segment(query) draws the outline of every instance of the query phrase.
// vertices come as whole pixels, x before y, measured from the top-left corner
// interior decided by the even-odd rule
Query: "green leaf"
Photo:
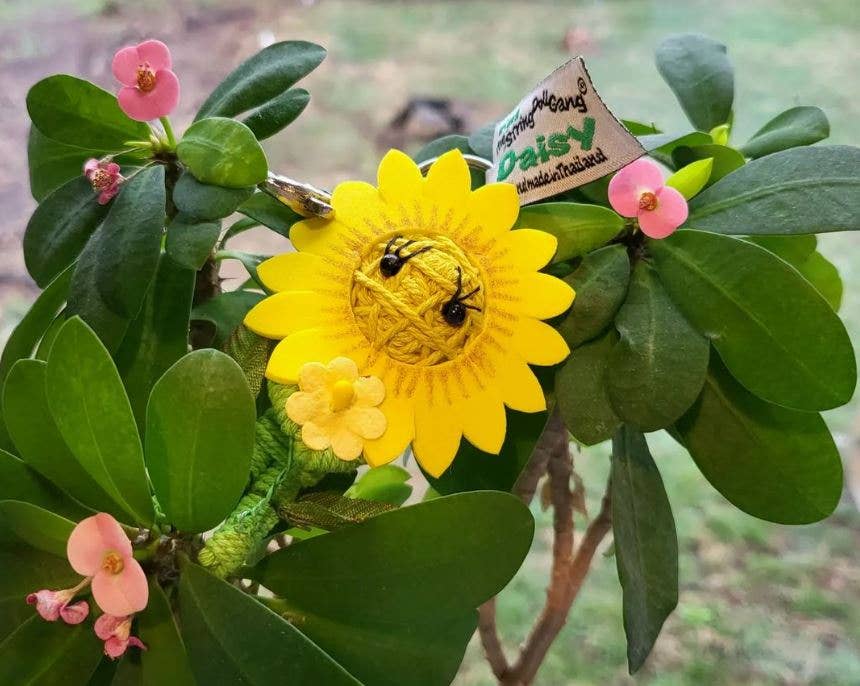
[[[668,134],[662,133],[637,137],[641,145],[649,152],[650,156],[671,169],[676,168],[672,155],[675,149],[683,146],[694,147],[713,144],[713,140],[710,134],[697,131],[681,134]]]
[[[28,223],[23,240],[24,257],[28,272],[42,288],[75,261],[89,238],[107,214],[109,207],[98,204],[96,195],[87,179],[80,175],[53,192],[39,205]]]
[[[174,263],[186,269],[195,271],[199,270],[213,253],[213,249],[220,235],[221,229],[220,222],[197,222],[192,218],[178,215],[167,228],[166,247],[167,254]]]
[[[462,442],[456,457],[451,466],[437,479],[424,473],[427,480],[438,493],[445,495],[469,491],[494,490],[511,492],[520,474],[530,458],[547,421],[547,413],[523,413],[506,410],[507,428],[505,441],[499,455],[494,455],[482,452],[466,441]]]
[[[377,686],[402,685],[404,674],[409,674],[409,685],[448,684],[452,680],[475,625],[474,608],[499,592],[518,569],[532,541],[533,521],[528,509],[515,496],[494,492],[479,492],[447,496],[380,515],[360,524],[289,546],[263,559],[250,575],[283,599],[282,614],[363,682]]]
[[[5,639],[0,645],[0,683],[13,685],[66,686],[73,684],[85,684],[96,669],[102,657],[102,651],[87,622],[72,627],[62,622],[47,622],[35,614]]]
[[[132,318],[140,311],[148,288],[157,270],[165,217],[166,192],[164,187],[165,173],[163,165],[154,165],[139,172],[124,185],[120,193],[113,202],[101,228],[92,238],[97,253],[95,273],[96,285],[105,304],[119,315]]]
[[[669,426],[685,412],[699,395],[707,371],[710,347],[708,341],[692,327],[676,307],[664,289],[653,269],[644,261],[638,263],[634,269],[626,299],[614,321],[621,338],[609,354],[606,373],[606,383],[610,401],[619,418],[641,431],[648,432]]]
[[[4,388],[3,405],[9,432],[22,459],[31,467],[78,501],[91,508],[122,516],[122,511],[78,462],[67,446],[50,412],[46,392],[46,363],[35,360],[22,360],[15,364],[9,374]]]
[[[268,610],[250,596],[195,565],[186,562],[182,569],[180,584],[181,631],[186,644],[197,683],[209,686],[267,686],[274,683],[317,684],[328,686],[361,686],[359,682],[353,678],[319,647],[294,626]]]
[[[121,110],[115,96],[89,82],[72,76],[60,74],[48,77],[38,82],[29,90],[26,100],[27,108],[34,125],[44,136],[64,144],[103,152],[124,150],[128,140],[148,140],[151,131],[146,123],[132,120]]]
[[[370,469],[366,472],[344,493],[345,497],[391,504],[395,506],[401,506],[412,493],[412,485],[407,483],[411,477],[408,471],[398,466],[389,464]]]
[[[202,183],[195,178],[191,173],[183,172],[176,184],[173,191],[173,200],[177,208],[184,214],[199,220],[211,221],[226,217],[231,214],[254,193],[254,187],[238,188],[226,188],[221,186]]]
[[[701,34],[679,34],[670,36],[661,43],[656,52],[656,63],[658,70],[673,91],[690,122],[700,131],[709,131],[716,126],[728,122],[731,116],[734,92],[733,69],[724,45]]]
[[[842,467],[838,451],[824,422],[818,414],[787,409],[761,401],[741,387],[719,363],[714,361],[700,399],[676,425],[677,433],[708,481],[735,506],[756,517],[783,524],[806,524],[824,519],[836,508],[842,491]]]
[[[108,352],[91,329],[77,317],[67,321],[57,336],[47,363],[46,383],[49,407],[62,436],[77,460],[101,487],[131,516],[134,523],[152,524],[154,514],[143,457],[143,453],[132,410],[116,368]]]
[[[211,322],[215,328],[214,347],[221,347],[243,320],[248,311],[265,297],[265,294],[244,290],[238,290],[224,293],[197,306],[192,311],[192,320]]]
[[[848,146],[816,146],[789,149],[752,161],[725,177],[691,201],[687,225],[694,228],[726,234],[801,234],[860,229],[860,148]]]
[[[713,158],[705,158],[694,161],[683,167],[669,177],[666,181],[666,185],[675,188],[688,200],[700,192],[708,182],[711,176],[714,166]]]
[[[303,112],[310,100],[310,95],[306,90],[300,88],[288,90],[265,103],[258,109],[244,120],[245,125],[252,131],[258,140],[263,140],[279,132],[295,120]]]
[[[751,236],[746,239],[772,252],[790,264],[804,276],[828,302],[834,311],[839,311],[843,292],[843,284],[837,268],[820,253],[816,251],[817,239],[814,233],[784,236]]]
[[[242,123],[223,117],[214,117],[195,122],[186,131],[177,148],[177,154],[180,160],[198,180],[204,183],[231,188],[248,188],[266,180],[268,169],[265,154],[250,129]]]
[[[292,225],[303,219],[303,217],[275,198],[264,192],[258,192],[239,206],[237,211],[253,219],[258,223],[267,227],[285,237],[289,237],[289,232]]]
[[[574,290],[576,294],[573,305],[566,317],[558,326],[558,330],[572,348],[599,335],[609,326],[626,296],[630,274],[630,263],[625,246],[618,244],[602,248],[586,255],[575,271],[564,279]]]
[[[203,104],[195,117],[195,121],[214,116],[231,117],[262,105],[279,96],[290,88],[299,80],[314,70],[325,59],[325,49],[313,43],[302,41],[283,41],[269,46],[244,62],[221,82]]]
[[[60,557],[65,557],[67,541],[76,523],[31,503],[13,500],[2,500],[0,504],[0,527],[10,531],[33,548]]]
[[[576,440],[585,445],[594,445],[610,438],[622,423],[610,402],[606,385],[606,368],[613,349],[618,341],[618,334],[612,329],[599,338],[586,343],[573,350],[556,375],[555,388],[559,410],[566,426]]]
[[[497,122],[490,122],[472,133],[468,138],[468,144],[475,154],[488,160],[492,161],[494,157],[492,145]]]
[[[456,149],[465,154],[475,155],[475,151],[469,146],[469,139],[465,136],[457,134],[450,134],[436,139],[428,143],[412,157],[418,163],[424,162],[437,157],[451,150]],[[484,171],[470,167],[471,187],[473,190],[484,185],[486,176]]]
[[[71,519],[79,519],[86,515],[86,509],[63,495],[58,488],[42,477],[21,460],[0,449],[0,500],[10,500],[26,502]]]
[[[611,209],[593,205],[562,202],[553,202],[527,206],[521,209],[515,228],[532,228],[550,233],[558,238],[558,248],[553,262],[564,261],[587,253],[606,244],[622,231],[625,221]]]
[[[154,386],[147,409],[146,422],[146,462],[157,498],[169,521],[182,531],[193,533],[206,531],[221,522],[234,508],[248,481],[255,434],[255,404],[242,370],[230,357],[216,350],[204,349],[188,354],[171,367]]]
[[[830,134],[830,126],[826,115],[820,108],[812,106],[797,106],[789,109],[776,116],[755,133],[740,150],[748,157],[757,158],[791,148],[810,145],[827,138]]]
[[[705,185],[709,186],[746,164],[742,154],[733,148],[722,145],[710,144],[697,146],[677,146],[672,153],[672,158],[675,168],[681,168],[691,164],[698,160],[712,159],[712,171]]]
[[[731,237],[684,229],[661,241],[650,241],[648,245],[660,277],[671,297],[680,307],[689,321],[708,337],[733,375],[749,390],[765,400],[801,410],[820,410],[840,406],[851,398],[856,381],[856,366],[851,342],[842,322],[819,293],[793,268],[763,248]]]
[[[100,150],[86,149],[57,142],[43,135],[35,126],[31,126],[28,137],[27,150],[31,193],[36,201],[40,202],[49,194],[73,178],[81,176],[85,160],[102,155]]]
[[[623,593],[623,610],[629,670],[632,675],[642,666],[657,638],[664,622],[678,604],[678,545],[674,519],[661,477],[642,434],[623,426],[613,439],[611,486],[612,519],[616,562]]]
[[[195,271],[183,268],[176,264],[167,255],[162,254],[156,276],[150,288],[138,317],[132,322],[122,343],[115,356],[115,360],[129,398],[138,427],[142,431],[145,425],[146,407],[153,386],[166,370],[188,352],[189,323],[196,276]]]

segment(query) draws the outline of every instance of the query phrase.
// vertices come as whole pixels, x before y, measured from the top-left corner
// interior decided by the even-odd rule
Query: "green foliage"
[[[298,88],[289,90],[265,103],[244,120],[245,125],[252,131],[258,140],[263,140],[277,133],[294,121],[303,112],[310,100],[310,95],[306,90]]]
[[[40,202],[53,191],[75,177],[81,176],[84,163],[89,159],[100,155],[101,151],[94,149],[87,149],[72,145],[68,145],[52,140],[40,132],[35,126],[31,126],[28,138],[27,150],[31,193],[36,201]]]
[[[241,323],[248,311],[265,297],[262,293],[245,290],[239,290],[224,293],[203,303],[192,310],[191,319],[193,320],[210,322],[214,328],[214,338],[211,344],[215,347],[220,347],[225,343],[235,329]]]
[[[22,541],[26,541],[32,548],[60,557],[66,556],[66,544],[74,526],[73,522],[31,503],[12,500],[2,500],[0,504],[0,526],[16,535]]]
[[[714,163],[713,158],[705,158],[694,161],[681,168],[666,180],[666,185],[676,189],[688,200],[698,194],[705,186],[708,182],[714,169]]]
[[[289,237],[290,226],[304,218],[288,206],[264,192],[258,192],[241,204],[237,211],[253,219],[258,223],[267,227],[285,237]]]
[[[80,519],[87,510],[68,498],[50,482],[28,466],[25,462],[0,449],[0,501],[5,500],[19,501],[32,504],[52,512],[74,519]]]
[[[742,154],[730,147],[723,145],[709,144],[694,146],[677,146],[671,153],[674,167],[679,169],[700,160],[712,159],[712,171],[705,186],[710,186],[722,178],[745,164],[745,160]]]
[[[241,368],[228,356],[216,350],[204,349],[186,355],[170,368],[153,387],[146,413],[146,462],[155,493],[169,521],[182,531],[197,533],[213,528],[231,512],[246,486],[254,442],[254,401]]]
[[[201,183],[240,189],[255,185],[266,180],[268,167],[265,155],[251,130],[242,123],[223,117],[214,117],[197,121],[187,130],[177,147],[177,154],[180,160]]]
[[[527,206],[522,209],[516,224],[517,228],[532,228],[550,233],[558,238],[558,248],[553,262],[565,261],[583,255],[606,244],[621,232],[624,226],[624,220],[612,210],[595,205],[561,202],[552,202]]]
[[[254,193],[254,187],[231,188],[199,182],[191,173],[184,172],[177,181],[173,191],[173,201],[180,212],[194,219],[205,221],[213,221],[229,216]]]
[[[790,148],[811,145],[827,138],[830,134],[830,125],[825,113],[818,107],[806,106],[792,107],[778,115],[767,123],[754,134],[740,150],[749,158],[757,158]]]
[[[395,465],[385,465],[368,470],[344,493],[346,497],[385,503],[395,506],[401,506],[412,493],[412,485],[406,483],[410,478],[409,472],[402,468]]]
[[[166,251],[171,260],[186,269],[195,271],[199,270],[213,253],[213,249],[221,233],[220,222],[197,222],[193,218],[180,215],[167,227]]]

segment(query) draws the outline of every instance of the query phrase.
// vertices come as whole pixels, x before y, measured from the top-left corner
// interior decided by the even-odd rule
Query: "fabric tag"
[[[534,89],[510,114],[496,125],[493,141],[493,167],[486,172],[486,183],[502,181],[516,185],[522,206],[569,190],[610,174],[646,153],[636,139],[610,112],[594,88],[582,57],[577,57],[560,66]]]

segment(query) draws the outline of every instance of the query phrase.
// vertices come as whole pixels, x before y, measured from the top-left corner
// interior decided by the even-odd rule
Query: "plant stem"
[[[164,116],[159,119],[164,129],[167,139],[168,144],[170,151],[175,150],[176,146],[176,141],[175,137],[169,117]]]

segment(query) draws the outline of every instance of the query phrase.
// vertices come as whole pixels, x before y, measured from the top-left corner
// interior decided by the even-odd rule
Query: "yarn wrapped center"
[[[351,290],[351,303],[356,323],[375,351],[382,351],[396,361],[419,366],[430,366],[456,359],[483,327],[485,294],[479,270],[453,240],[443,236],[405,235],[390,236],[371,246],[364,254],[354,272]],[[461,300],[463,307],[469,306],[461,323],[454,325],[442,314],[447,303]],[[394,258],[388,257],[388,264],[381,268],[383,257],[394,254],[399,260],[396,272],[388,267]]]

